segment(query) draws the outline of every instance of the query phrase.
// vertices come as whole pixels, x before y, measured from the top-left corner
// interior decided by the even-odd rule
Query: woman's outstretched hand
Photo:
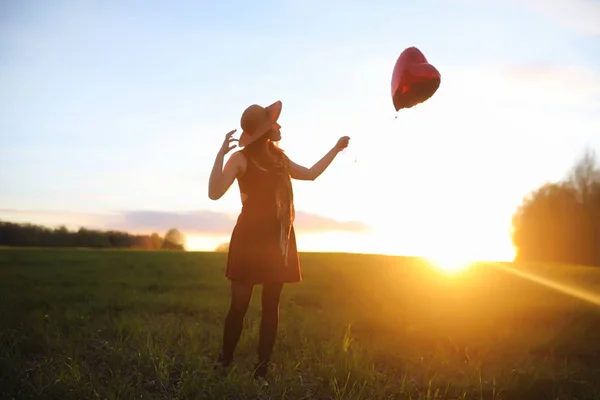
[[[338,141],[335,146],[335,149],[339,152],[343,150],[348,146],[350,138],[347,136],[342,136]]]
[[[238,139],[236,139],[232,138],[232,136],[237,130],[238,129],[233,129],[225,135],[225,138],[223,143],[219,151],[220,154],[224,156],[228,153],[234,148],[237,146],[235,144],[231,145],[232,142],[238,141]]]
[[[350,138],[346,136],[340,138],[336,144],[316,163],[311,168],[307,168],[291,162],[291,176],[293,179],[306,180],[316,180],[329,166],[338,153],[348,147]]]

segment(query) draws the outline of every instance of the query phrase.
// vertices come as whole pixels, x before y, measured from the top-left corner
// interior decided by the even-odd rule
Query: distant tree
[[[150,236],[149,235],[145,235],[143,236],[131,237],[131,246],[129,246],[133,249],[144,250],[152,250],[152,241]]]
[[[75,243],[76,247],[106,248],[113,247],[110,242],[108,233],[104,233],[100,231],[87,229],[82,226],[77,233]]]
[[[596,155],[592,150],[587,149],[580,161],[573,168],[568,178],[568,184],[576,190],[578,199],[582,206],[585,217],[584,228],[586,233],[585,236],[586,254],[590,260],[586,263],[600,264],[600,166],[598,166]]]
[[[600,265],[600,169],[596,164],[594,153],[588,150],[563,181],[545,184],[525,198],[513,217],[513,243],[517,250],[517,260],[594,265]]]
[[[177,229],[171,228],[165,235],[163,244],[162,249],[178,250],[185,250],[185,238],[184,234]]]
[[[52,233],[48,235],[48,239],[44,246],[58,246],[69,247],[73,246],[73,234],[63,225],[55,229]]]
[[[156,233],[152,233],[151,238],[152,245],[152,249],[161,249],[163,245],[163,238],[161,237]]]
[[[576,191],[578,196],[578,200],[592,208],[597,198],[597,189],[600,184],[600,168],[597,163],[595,153],[590,149],[586,149],[581,159],[572,169],[568,175],[566,183]]]

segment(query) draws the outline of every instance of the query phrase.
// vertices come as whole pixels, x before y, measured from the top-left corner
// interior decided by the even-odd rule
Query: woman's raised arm
[[[233,183],[234,181],[245,168],[245,157],[239,152],[233,154],[225,165],[225,167],[223,167],[224,156],[236,146],[231,144],[231,142],[238,140],[230,138],[236,130],[231,130],[226,136],[222,146],[217,154],[211,173],[209,180],[208,197],[212,200],[218,200],[226,193]]]
[[[307,168],[296,163],[290,160],[290,175],[293,179],[300,180],[309,180],[313,181],[319,177],[329,166],[339,152],[347,147],[349,142],[349,137],[345,136],[340,138],[334,147],[330,150],[318,161],[311,167]]]

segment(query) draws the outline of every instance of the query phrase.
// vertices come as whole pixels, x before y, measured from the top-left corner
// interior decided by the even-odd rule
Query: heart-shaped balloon
[[[404,50],[397,59],[393,72],[391,86],[393,103],[396,111],[406,108],[410,108],[429,99],[436,92],[440,85],[441,81],[441,76],[439,72],[433,65],[429,64],[427,60],[421,51],[415,47],[409,47]]]

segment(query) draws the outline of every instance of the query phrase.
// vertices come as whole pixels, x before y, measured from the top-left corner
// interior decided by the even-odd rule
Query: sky
[[[562,179],[586,149],[600,149],[600,0],[425,0],[420,2],[331,0],[326,2],[290,0],[245,2],[237,1],[34,1],[0,0],[0,220],[47,225],[164,233],[173,226],[185,232],[189,250],[211,250],[228,239],[241,205],[237,183],[218,202],[208,199],[208,179],[217,152],[228,130],[239,129],[241,112],[249,105],[283,101],[281,146],[292,160],[310,168],[343,136],[351,136],[350,145],[315,182],[294,182],[299,250],[307,251],[344,251],[479,259],[510,260],[514,254],[510,239],[510,218],[526,194],[548,181]],[[441,86],[432,98],[410,110],[394,111],[391,96],[391,73],[401,50],[415,45],[441,73]]]

